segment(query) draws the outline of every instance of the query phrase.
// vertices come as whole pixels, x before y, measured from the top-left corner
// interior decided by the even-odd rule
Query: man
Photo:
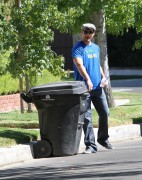
[[[95,143],[95,138],[92,123],[91,106],[91,102],[92,102],[97,112],[99,117],[99,121],[98,136],[97,140],[99,144],[108,149],[114,149],[108,140],[109,137],[108,132],[108,122],[109,110],[106,98],[103,87],[108,85],[108,82],[106,78],[100,65],[100,49],[97,45],[92,42],[92,40],[95,34],[96,29],[95,25],[90,23],[85,23],[87,24],[83,24],[81,30],[82,40],[75,45],[72,50],[72,54],[74,65],[74,74],[75,80],[79,81],[83,81],[85,82],[89,92],[89,95],[87,99],[88,104],[87,111],[85,114],[85,118],[83,128],[85,137],[84,138],[84,142],[86,146],[86,150],[83,152],[87,154],[89,153],[93,153],[97,152],[97,146]]]

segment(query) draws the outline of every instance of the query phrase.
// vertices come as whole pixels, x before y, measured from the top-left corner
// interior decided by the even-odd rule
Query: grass
[[[37,141],[35,140],[39,139],[39,131],[35,130],[30,130],[18,128],[5,128],[1,127],[0,130],[0,147],[9,147],[9,146],[18,144],[23,143],[27,143],[31,141]]]
[[[0,147],[7,147],[13,145],[24,143],[27,143],[31,141],[36,140],[40,138],[40,133],[34,128],[38,128],[39,126],[38,119],[38,115],[36,111],[29,113],[25,112],[27,113],[22,114],[18,111],[14,111],[16,112],[0,113]]]
[[[140,93],[128,93],[124,92],[122,93],[123,92],[119,93],[119,97],[117,93],[116,93],[115,97],[121,99],[119,98],[125,99],[129,99],[130,101],[129,103],[122,106],[120,106],[116,108],[112,108],[111,113],[112,113],[112,117],[115,118],[117,117],[118,120],[124,122],[124,124],[141,123],[142,123],[142,94]],[[116,115],[116,111],[117,109],[117,113]],[[113,118],[112,121],[114,121]]]
[[[0,114],[0,127],[4,127],[17,128],[23,128],[27,129],[32,128],[37,128],[39,127],[38,122],[38,116],[37,111],[31,112],[33,113],[28,113],[26,112],[22,114],[18,111],[13,111],[15,112],[1,113]]]

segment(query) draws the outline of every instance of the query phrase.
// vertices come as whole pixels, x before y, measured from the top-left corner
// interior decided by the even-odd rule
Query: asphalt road
[[[113,91],[122,91],[129,92],[127,91],[137,93],[142,93],[142,79],[126,79],[124,80],[111,80],[111,86]]]
[[[142,138],[138,138],[140,139],[130,140],[126,142],[118,142],[114,144],[115,148],[114,150],[107,150],[101,147],[99,149],[97,153],[91,154],[80,154],[72,156],[62,157],[58,157],[42,159],[36,159],[28,161],[18,164],[10,166],[6,166],[5,168],[1,168],[0,173],[0,180],[9,179],[20,179],[18,180],[25,179],[23,180],[29,179],[33,180],[37,179],[64,180],[62,179],[69,180],[103,180],[101,179],[109,180],[116,179],[121,180],[119,179],[128,180],[141,180],[142,178]]]

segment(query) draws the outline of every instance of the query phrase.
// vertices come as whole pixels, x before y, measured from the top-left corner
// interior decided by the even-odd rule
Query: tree
[[[123,28],[127,29],[128,27],[135,26],[140,33],[142,30],[141,22],[142,16],[141,10],[142,4],[141,0],[125,0],[121,1],[117,0],[72,0],[68,1],[64,0],[24,0],[21,7],[17,10],[13,5],[11,8],[9,21],[6,20],[6,17],[0,24],[0,37],[3,43],[1,47],[5,49],[12,47],[15,52],[11,55],[11,59],[9,65],[9,70],[13,76],[32,76],[42,72],[42,70],[46,68],[51,72],[56,75],[65,73],[63,69],[64,64],[64,60],[62,56],[56,55],[51,49],[50,45],[54,38],[54,33],[53,29],[56,29],[62,32],[76,33],[80,31],[80,27],[82,23],[89,21],[93,23],[95,22],[98,30],[99,37],[103,37],[101,40],[106,39],[106,34],[104,26],[106,21],[106,26],[107,32],[115,34],[123,33]],[[104,70],[107,74],[108,68],[107,59],[107,44],[101,43],[100,39],[98,37],[98,44],[99,42],[102,50],[103,47],[102,65],[104,68]],[[22,62],[17,61],[17,46],[20,44],[22,48]],[[136,47],[140,46],[141,39],[136,42]],[[8,1],[5,2],[11,2],[14,0]],[[101,24],[101,28],[99,28],[100,24]],[[111,87],[108,88],[111,90]],[[111,94],[111,91],[108,92]],[[103,25],[100,23],[104,23]]]
[[[99,45],[101,50],[100,53],[101,66],[103,70],[106,77],[108,77],[109,80],[108,87],[104,89],[106,94],[107,99],[109,107],[114,107],[115,105],[114,98],[113,100],[111,85],[110,80],[110,76],[108,63],[108,59],[107,44],[106,28],[105,15],[103,11],[104,10],[100,10],[98,13],[94,13],[94,15],[92,17],[93,21],[94,19],[94,24],[95,24],[97,28],[97,32],[95,38],[95,43]]]
[[[117,0],[109,0],[107,4],[104,8],[105,10],[106,20],[106,24],[107,32],[110,32],[108,33],[116,35],[121,34],[123,34],[124,30],[128,29],[131,27],[136,28],[137,32],[137,33],[142,32],[142,1],[140,0],[125,0],[121,1]],[[140,48],[142,45],[142,39],[140,39],[136,41],[135,46],[136,48]]]
[[[108,2],[104,7],[104,13],[106,17],[106,28],[109,33],[117,35],[119,34],[123,34],[124,31],[129,29],[131,27],[135,27],[137,31],[137,33],[142,32],[142,24],[141,26],[142,18],[142,1],[140,0],[132,0],[130,1],[126,0],[120,1],[116,1],[110,0],[112,1],[108,1]],[[109,106],[112,107],[114,106],[114,103],[111,90],[110,84],[109,82],[109,86],[106,90],[107,97]],[[142,39],[140,39],[135,42],[135,48],[138,48],[142,47]],[[105,58],[107,61],[107,56],[103,58],[104,60],[104,67],[105,67]],[[106,69],[107,71],[107,66],[103,69]]]
[[[56,75],[63,73],[64,75],[64,70],[63,68],[64,64],[64,60],[62,56],[59,56],[52,51],[50,44],[53,40],[54,34],[53,29],[60,29],[60,31],[67,32],[69,27],[73,22],[73,17],[77,16],[73,8],[68,9],[68,11],[58,11],[58,5],[57,1],[35,0],[33,1],[22,1],[22,6],[18,9],[16,9],[15,6],[11,7],[11,13],[10,15],[11,19],[7,23],[5,28],[7,34],[3,37],[6,39],[6,43],[4,44],[5,48],[13,47],[14,51],[11,55],[11,60],[8,68],[11,73],[14,77],[21,76],[29,75],[31,76],[35,76],[39,73],[41,73],[43,69],[47,68],[51,72]],[[17,48],[22,49],[21,54],[21,61],[17,61],[18,53]],[[10,27],[7,30],[6,27]]]
[[[66,75],[64,68],[64,59],[62,56],[58,56],[56,53],[51,50],[51,45],[50,45],[54,38],[54,34],[53,29],[58,29],[63,32],[67,32],[69,27],[75,21],[72,19],[79,16],[75,13],[76,9],[74,7],[69,9],[58,9],[58,1],[54,0],[49,1],[43,0],[42,1],[38,0],[27,0],[22,2],[18,0],[10,1],[3,1],[2,7],[3,9],[2,14],[4,18],[1,22],[2,31],[0,33],[2,42],[1,47],[8,50],[11,46],[13,50],[10,57],[10,61],[7,67],[8,71],[12,74],[13,77],[20,77],[20,94],[23,90],[23,84],[22,80],[25,76],[26,86],[26,91],[29,86],[29,76],[31,83],[33,78],[35,79],[36,76],[41,73],[43,69],[47,69],[55,75]],[[8,6],[10,12],[9,14],[5,13]],[[21,112],[23,112],[23,104],[21,101]]]

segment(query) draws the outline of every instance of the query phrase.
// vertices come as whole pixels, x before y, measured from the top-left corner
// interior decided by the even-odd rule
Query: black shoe
[[[114,148],[107,139],[105,142],[102,142],[98,140],[98,143],[107,149],[114,149]]]

